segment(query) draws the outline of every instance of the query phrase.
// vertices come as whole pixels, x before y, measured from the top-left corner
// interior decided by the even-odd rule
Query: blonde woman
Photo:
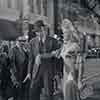
[[[62,28],[64,40],[63,46],[62,48],[61,55],[64,61],[63,74],[63,90],[64,100],[79,100],[78,88],[77,81],[78,83],[78,79],[79,69],[77,65],[76,67],[76,63],[77,55],[80,50],[79,41],[79,37],[73,26],[72,22],[70,20],[66,19],[64,19],[62,23]]]

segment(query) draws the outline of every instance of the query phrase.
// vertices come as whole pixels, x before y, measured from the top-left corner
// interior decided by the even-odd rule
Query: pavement
[[[84,71],[84,78],[86,78],[94,75],[98,73],[100,73],[100,59],[88,59],[85,61],[84,68],[85,68]],[[85,99],[81,99],[84,100],[100,100],[100,74],[98,74],[98,75],[94,77],[89,79],[89,80],[86,81],[86,83],[88,83],[92,86],[93,90],[93,91],[94,92]],[[62,99],[61,94],[58,94],[54,96],[55,99],[53,100],[63,100],[63,97]],[[42,100],[46,100],[46,99],[42,94],[41,99]]]
[[[89,76],[93,76],[94,75],[94,77],[93,77],[87,81],[87,83],[90,83],[93,88],[93,94],[88,97],[86,99],[83,100],[100,100],[100,74],[99,73],[100,73],[100,59],[89,59],[85,62],[85,71],[84,71],[84,77],[89,77]],[[95,74],[97,74],[96,77]],[[98,73],[98,74],[97,73]]]
[[[88,59],[85,61],[84,68],[85,68],[84,73],[84,78],[88,78],[87,77],[95,75],[95,74],[100,73],[100,59]],[[93,88],[93,94],[89,95],[86,99],[81,99],[84,100],[100,100],[100,74],[98,74],[98,75],[86,81],[86,83],[92,84],[91,85]],[[54,96],[55,98],[55,100],[63,100],[61,96],[61,94],[56,95]],[[41,100],[46,100],[45,96],[41,95]],[[8,99],[11,100],[13,99]]]

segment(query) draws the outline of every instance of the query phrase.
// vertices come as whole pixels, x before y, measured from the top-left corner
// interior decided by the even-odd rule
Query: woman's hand
[[[30,73],[28,73],[23,82],[24,83],[29,79],[30,81],[31,77]]]
[[[59,58],[60,57],[61,49],[58,49],[54,51],[53,50],[51,54],[56,57]]]
[[[78,81],[78,89],[80,90],[81,89],[83,85],[81,81]]]

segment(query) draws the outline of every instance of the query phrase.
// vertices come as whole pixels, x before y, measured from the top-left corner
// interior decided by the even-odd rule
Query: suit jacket
[[[28,58],[28,54],[26,53],[28,53],[24,46],[21,47],[21,45],[19,46],[15,45],[17,46],[15,46],[9,50],[9,56],[11,63],[10,65],[12,70],[14,71],[12,72],[16,78],[17,81],[22,82],[26,76],[27,72]]]
[[[29,62],[28,69],[28,73],[31,73],[32,77],[32,79],[35,79],[40,67],[44,67],[42,68],[47,69],[50,67],[48,66],[52,66],[54,60],[53,59],[54,57],[43,58],[42,57],[41,62],[40,66],[38,66],[35,64],[35,60],[36,56],[42,52],[43,53],[51,53],[51,52],[56,50],[60,48],[61,45],[60,44],[57,40],[51,37],[47,37],[45,42],[41,48],[39,44],[40,44],[39,38],[38,40],[37,36],[36,38],[33,38],[30,42],[30,49]]]

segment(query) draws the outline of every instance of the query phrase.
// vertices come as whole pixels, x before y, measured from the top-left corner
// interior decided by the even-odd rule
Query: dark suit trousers
[[[46,100],[53,100],[53,70],[52,66],[40,66],[40,68],[37,76],[35,80],[32,80],[30,88],[30,100],[40,100],[40,94],[43,87],[44,87],[44,94],[46,98]]]

